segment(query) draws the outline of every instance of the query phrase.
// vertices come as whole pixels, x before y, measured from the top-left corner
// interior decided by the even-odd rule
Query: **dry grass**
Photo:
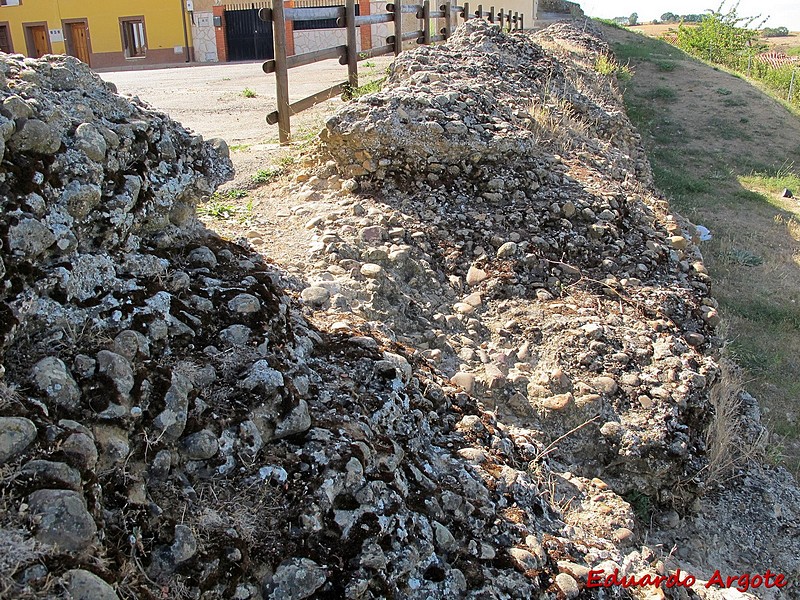
[[[706,439],[708,463],[705,469],[705,482],[710,487],[723,483],[733,475],[737,468],[762,455],[765,441],[762,435],[757,440],[747,440],[741,427],[742,407],[741,397],[744,390],[740,370],[728,360],[721,360],[720,365],[721,371],[719,379],[711,389],[710,402],[714,410],[714,417],[706,433]]]
[[[576,148],[580,140],[585,139],[589,128],[586,123],[571,116],[569,103],[565,99],[553,98],[548,101],[537,101],[532,104],[529,112],[532,118],[535,133],[539,141],[550,146],[558,153],[563,155]]]

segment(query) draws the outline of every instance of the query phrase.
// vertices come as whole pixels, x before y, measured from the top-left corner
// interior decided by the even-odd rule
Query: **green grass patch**
[[[751,297],[747,299],[739,298],[728,298],[726,304],[727,309],[742,318],[758,324],[760,327],[767,328],[776,332],[783,332],[787,329],[800,330],[800,309],[790,305],[773,303],[766,299],[755,299]]]
[[[362,96],[380,91],[384,82],[386,81],[387,77],[383,77],[369,82],[354,89],[348,86],[343,94],[343,98],[347,100],[358,98]]]
[[[732,248],[728,253],[728,258],[735,263],[744,266],[748,266],[752,267],[759,266],[764,262],[763,258],[749,250],[736,248]]]
[[[794,165],[785,165],[771,173],[767,171],[755,172],[749,175],[739,177],[740,183],[748,188],[756,190],[762,190],[772,193],[780,193],[785,189],[789,189],[796,195],[800,195],[800,176],[794,170]]]
[[[789,48],[786,50],[786,54],[792,56],[800,56],[800,46],[796,46],[798,47],[793,47]]]
[[[622,65],[611,56],[604,54],[598,56],[595,63],[595,70],[599,73],[608,77],[615,76],[622,82],[628,82],[633,76],[633,71],[627,64]]]
[[[242,95],[246,98],[254,98],[258,95],[255,91],[250,88],[245,88],[242,93]]]
[[[247,150],[251,147],[251,144],[237,144],[233,145],[229,145],[229,150],[232,152],[246,151]]]
[[[668,166],[660,162],[653,165],[653,171],[656,184],[660,189],[675,197],[680,197],[699,194],[703,194],[711,192],[713,188],[711,183],[706,180],[694,177],[680,167]]]
[[[746,202],[756,202],[760,203],[769,200],[762,194],[746,189],[738,189],[733,193],[733,197],[737,199],[742,200]]]
[[[618,29],[626,29],[612,19],[595,17],[591,17],[593,21]]]
[[[278,165],[259,170],[252,178],[253,185],[263,185],[269,183],[286,174],[288,167],[296,161],[295,157],[291,155],[284,155],[278,161]]]
[[[678,64],[674,61],[668,60],[655,60],[654,63],[659,71],[666,72],[671,72],[675,70]]]
[[[615,44],[613,48],[616,55],[619,61],[624,62],[632,59],[646,61],[652,61],[657,64],[669,61],[677,61],[681,60],[686,56],[683,51],[663,41],[642,36],[634,42]]]
[[[743,98],[737,97],[727,97],[722,99],[722,104],[727,107],[739,107],[746,106],[747,102]]]
[[[654,52],[652,46],[644,42],[639,42],[635,43],[630,43],[618,44],[614,46],[614,51],[620,61],[626,61],[632,59],[637,59],[646,61],[651,59]]]
[[[224,191],[218,191],[213,194],[208,201],[197,206],[197,211],[198,215],[223,220],[227,220],[235,218],[242,223],[248,220],[253,211],[253,199],[249,197],[247,203],[243,206],[234,202],[247,197],[247,192],[237,188]]]
[[[674,89],[667,87],[660,86],[650,90],[645,93],[645,97],[652,100],[671,101],[675,100],[677,98],[677,94]]]
[[[239,188],[232,188],[227,190],[215,192],[211,198],[235,200],[244,198],[248,195],[247,191]]]
[[[212,197],[208,202],[197,205],[197,211],[198,215],[219,219],[226,220],[235,216],[237,212],[237,208],[236,206],[221,199]]]
[[[642,523],[649,525],[653,510],[652,501],[650,497],[638,491],[634,490],[623,495],[623,498],[629,503],[635,514]]]

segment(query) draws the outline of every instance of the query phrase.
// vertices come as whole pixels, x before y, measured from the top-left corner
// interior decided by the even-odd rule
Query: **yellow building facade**
[[[192,0],[77,0],[0,0],[0,51],[18,53],[35,58],[49,53],[73,55],[94,68],[107,68],[188,62],[192,60],[191,21]]]

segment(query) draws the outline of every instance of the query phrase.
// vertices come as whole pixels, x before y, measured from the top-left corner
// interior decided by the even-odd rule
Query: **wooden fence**
[[[517,12],[496,11],[493,5],[487,12],[480,3],[473,11],[467,1],[458,7],[449,1],[432,11],[430,0],[426,0],[420,5],[387,4],[385,14],[356,15],[356,0],[345,0],[344,6],[293,8],[284,7],[284,0],[272,0],[272,8],[261,8],[259,15],[261,19],[272,23],[275,54],[275,59],[263,63],[263,72],[276,74],[277,110],[267,114],[268,124],[278,124],[281,146],[290,143],[290,117],[319,103],[358,87],[358,61],[393,53],[397,55],[401,52],[403,42],[415,40],[417,44],[429,44],[445,40],[450,37],[459,19],[485,18],[509,30],[523,29],[524,16]],[[346,28],[346,44],[290,56],[286,55],[286,21],[305,21],[335,19],[339,27]],[[289,103],[288,69],[330,59],[338,59],[341,65],[347,65],[348,79],[294,103]],[[394,22],[394,35],[387,37],[385,45],[357,51],[358,27]],[[419,29],[403,32],[403,14],[412,14],[422,23]],[[434,34],[437,19],[444,19],[445,26]]]

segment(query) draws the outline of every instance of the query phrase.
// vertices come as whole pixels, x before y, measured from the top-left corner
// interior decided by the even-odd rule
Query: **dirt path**
[[[276,109],[275,74],[264,74],[260,62],[230,63],[138,71],[121,71],[100,73],[102,78],[115,84],[120,93],[134,95],[166,112],[173,118],[207,138],[222,137],[232,146],[277,143],[277,127],[265,123],[265,115]],[[290,101],[296,101],[347,78],[346,69],[334,59],[294,69],[290,72]],[[323,108],[302,113],[293,119],[293,130],[303,136],[322,110],[329,114],[334,106],[340,103],[340,99],[335,99]],[[380,75],[391,60],[387,56],[362,62],[360,66],[361,84]],[[254,95],[244,94],[249,89]]]
[[[696,223],[710,228],[714,238],[702,248],[729,326],[730,352],[745,369],[746,388],[761,401],[773,434],[773,451],[786,455],[786,462],[796,473],[800,464],[800,335],[800,203],[779,197],[783,187],[796,184],[800,173],[800,118],[745,80],[692,59],[671,45],[623,30],[606,27],[605,32],[622,63],[629,61],[634,73],[625,94],[629,113],[642,134],[658,186],[669,196],[673,207]]]

